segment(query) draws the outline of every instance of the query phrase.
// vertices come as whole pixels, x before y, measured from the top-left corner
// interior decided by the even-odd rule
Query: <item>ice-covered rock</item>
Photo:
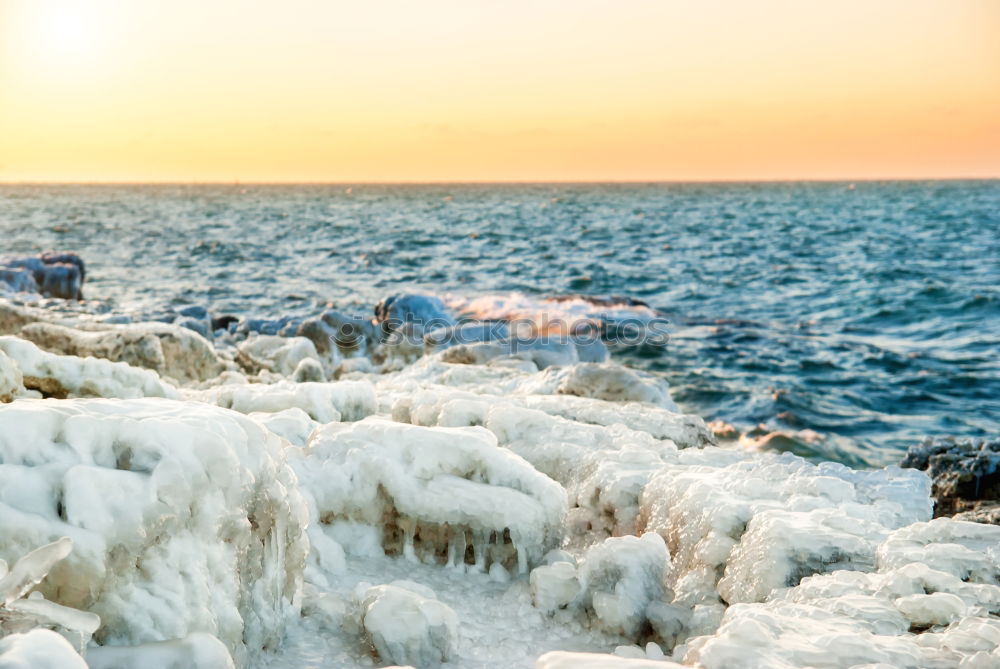
[[[893,468],[876,471],[856,471],[835,463],[811,464],[793,455],[749,454],[719,449],[680,450],[677,465],[663,467],[642,491],[639,529],[658,531],[668,542],[674,566],[672,586],[679,600],[689,605],[716,602],[718,596],[728,603],[762,601],[774,588],[795,585],[803,576],[840,569],[870,570],[874,567],[876,547],[893,529],[930,517],[929,480],[918,471]]]
[[[256,374],[263,369],[289,377],[293,376],[301,363],[306,360],[312,360],[319,364],[319,354],[311,341],[304,337],[295,337],[289,338],[270,335],[254,335],[237,345],[237,361],[250,374]],[[319,381],[326,381],[322,377]]]
[[[673,597],[663,586],[669,574],[670,557],[663,539],[655,533],[647,533],[640,537],[630,536],[609,538],[587,551],[579,571],[582,593],[582,604],[586,610],[592,611],[599,626],[606,630],[634,638],[648,621],[647,608],[652,603]]]
[[[88,665],[67,640],[55,632],[45,629],[34,629],[24,633],[10,635],[0,639],[0,669],[88,669]]]
[[[279,646],[285,624],[296,611],[308,545],[305,535],[307,509],[283,457],[288,444],[247,417],[219,408],[160,399],[102,400],[22,400],[0,407],[0,557],[8,560],[66,535],[73,540],[75,550],[55,566],[37,589],[51,602],[99,614],[103,624],[94,637],[103,645],[130,645],[179,638],[198,631],[218,636],[240,665],[263,649]]]
[[[481,428],[423,428],[372,417],[354,424],[330,424],[314,433],[302,457],[291,461],[304,487],[313,498],[319,521],[325,524],[358,523],[378,529],[384,552],[459,567],[469,563],[482,571],[495,562],[524,573],[560,542],[567,502],[563,488],[516,455],[498,447],[492,434]]]
[[[19,371],[25,388],[41,392],[43,396],[59,398],[76,397],[98,397],[128,399],[147,397],[161,397],[176,398],[178,394],[175,388],[163,382],[155,372],[133,367],[123,362],[116,362],[90,357],[84,358],[68,355],[55,355],[41,350],[29,341],[11,336],[2,336],[0,340],[0,352],[15,364]]]
[[[572,563],[565,561],[558,561],[551,564],[539,566],[531,571],[529,580],[533,606],[547,613],[551,613],[568,607],[574,603],[580,595],[581,589],[576,567]]]
[[[85,330],[67,327],[52,323],[32,323],[21,328],[18,335],[33,342],[46,351],[59,354],[101,358],[125,362],[133,366],[154,370],[162,376],[180,383],[200,382],[216,377],[228,368],[209,341],[194,331],[167,323],[144,323],[114,326],[109,329]]]
[[[366,590],[361,601],[362,623],[366,637],[383,661],[420,668],[435,666],[450,659],[458,637],[458,617],[451,608],[437,600],[432,591],[412,583],[398,581],[391,584],[371,587]]]
[[[690,640],[682,661],[711,669],[731,667],[842,667],[880,664],[904,668],[990,666],[1000,655],[1000,589],[997,569],[998,527],[941,519],[926,523],[916,523],[895,531],[878,547],[879,569],[870,572],[841,571],[804,578],[797,586],[774,591],[769,602],[729,606],[717,633]]]
[[[307,382],[297,383],[283,381],[275,384],[250,384],[224,385],[198,391],[185,391],[185,396],[196,401],[217,405],[243,413],[259,412],[274,413],[296,408],[303,410],[314,420],[323,423],[342,421],[356,421],[375,412],[376,403],[373,385],[366,381],[342,381],[330,383]]]
[[[312,433],[320,424],[309,416],[305,411],[296,407],[272,413],[268,412],[255,412],[248,414],[249,417],[295,446],[304,447]]]
[[[900,466],[926,470],[933,483],[932,493],[935,499],[935,516],[948,516],[959,514],[961,519],[1000,525],[1000,439],[975,441],[940,438],[926,440],[921,444],[911,447]]]

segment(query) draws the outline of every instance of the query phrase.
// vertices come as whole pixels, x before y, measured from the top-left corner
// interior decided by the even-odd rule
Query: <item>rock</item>
[[[1000,444],[1000,439],[977,441],[940,438],[926,440],[918,445],[910,447],[900,466],[925,470],[932,479],[932,494],[935,499],[934,517],[953,516],[962,520],[1000,524]]]
[[[394,331],[404,324],[414,324],[420,332],[430,332],[438,328],[455,326],[457,322],[454,316],[439,297],[415,294],[390,295],[375,306],[375,320],[386,333]]]
[[[145,397],[177,397],[176,390],[161,381],[155,372],[130,366],[125,363],[90,357],[62,356],[41,351],[30,341],[10,336],[1,336],[0,341],[0,354],[14,363],[19,371],[13,376],[16,383],[19,375],[25,388],[40,392],[42,396],[63,399],[70,397],[100,397],[124,399],[133,399]]]
[[[0,276],[0,280],[8,284],[15,291],[38,292],[45,296],[76,300],[83,299],[82,288],[85,277],[85,267],[82,259],[76,254],[64,252],[59,253],[49,252],[37,257],[18,258],[0,261],[0,267],[8,271]]]
[[[210,342],[195,332],[175,325],[156,323],[146,323],[115,327],[104,330],[80,330],[49,323],[35,323],[21,328],[19,336],[33,342],[44,350],[62,355],[89,356],[122,362],[156,371],[162,376],[183,383],[204,381],[215,377],[227,369],[226,363],[218,356]]]
[[[451,608],[437,600],[431,590],[403,581],[397,581],[392,584],[371,587],[365,593],[361,603],[363,627],[367,638],[382,660],[391,663],[421,667],[435,666],[450,659],[457,641],[458,617]]]
[[[28,269],[5,269],[0,269],[0,287],[6,284],[8,290],[15,292],[24,292],[37,293],[39,288],[34,278],[34,274]]]

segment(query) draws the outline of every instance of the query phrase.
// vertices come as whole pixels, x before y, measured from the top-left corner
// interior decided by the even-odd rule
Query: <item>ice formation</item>
[[[565,490],[515,454],[497,447],[494,436],[483,428],[426,428],[402,424],[375,417],[351,424],[330,424],[314,432],[303,454],[291,462],[315,506],[315,520],[325,525],[357,523],[376,528],[384,551],[414,560],[436,562],[462,568],[467,563],[482,571],[495,562],[524,573],[561,540],[566,503]]]
[[[207,380],[217,376],[230,367],[219,356],[210,342],[194,331],[175,325],[163,323],[146,323],[129,325],[107,326],[103,329],[86,330],[67,327],[54,323],[40,322],[26,324],[16,332],[20,337],[30,340],[46,351],[63,355],[102,358],[156,371],[161,376],[180,384]],[[87,324],[90,328],[99,327],[95,324]]]
[[[999,666],[1000,660],[1000,528],[941,518],[929,523],[916,523],[892,532],[878,547],[878,568],[872,572],[842,571],[808,577],[795,587],[776,591],[766,603],[740,604],[729,607],[716,634],[690,640],[682,662],[712,669],[738,666],[750,668],[885,666],[918,669],[956,667],[971,668]]]
[[[104,645],[132,645],[182,637],[198,631],[218,636],[239,664],[280,642],[286,620],[295,614],[308,543],[305,537],[306,509],[292,473],[284,463],[285,442],[249,419],[223,409],[162,399],[135,400],[19,400],[0,409],[0,558],[10,559],[65,535],[73,540],[74,549],[37,588],[50,601],[99,614],[102,623],[94,638]]]
[[[454,610],[439,601],[431,589],[411,582],[397,581],[390,584],[370,587],[363,592],[360,603],[362,624],[367,638],[382,660],[400,665],[413,665],[419,667],[433,666],[450,659],[457,641],[459,622]]]
[[[188,391],[184,394],[190,399],[231,409],[243,413],[260,412],[273,413],[295,408],[301,409],[313,419],[322,423],[358,420],[375,412],[376,408],[374,389],[368,381],[343,381],[331,383],[306,382],[301,383],[283,381],[273,384],[242,384],[217,386],[203,391]]]
[[[769,668],[879,666],[977,669],[1000,666],[1000,527],[932,517],[931,479],[922,471],[892,467],[868,471],[715,444],[728,428],[679,412],[663,379],[610,362],[604,342],[525,343],[512,335],[516,319],[557,313],[572,332],[605,335],[630,319],[656,328],[656,313],[641,304],[574,297],[556,301],[515,295],[471,300],[401,296],[383,303],[375,323],[328,311],[313,319],[260,323],[214,322],[204,308],[180,309],[173,324],[110,325],[1,302],[0,343],[0,560],[0,667],[288,667],[302,664],[452,666]],[[995,469],[994,447],[930,444],[914,457],[934,476],[939,512],[949,484],[963,500],[990,494]],[[502,328],[459,324],[468,312],[500,321]],[[5,281],[28,282],[17,267]]]
[[[84,358],[68,355],[57,355],[43,351],[30,342],[17,337],[3,336],[0,340],[0,353],[15,365],[18,371],[13,373],[13,379],[20,375],[21,383],[25,388],[38,391],[44,396],[62,399],[74,397],[97,397],[127,399],[135,399],[145,397],[178,397],[177,390],[170,385],[162,382],[156,372],[132,367],[125,363],[90,357]],[[0,359],[0,366],[5,365],[4,361]]]

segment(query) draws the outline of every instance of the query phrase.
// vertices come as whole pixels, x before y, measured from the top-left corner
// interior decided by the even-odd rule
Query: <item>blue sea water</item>
[[[538,295],[627,295],[663,311],[674,327],[667,350],[624,352],[620,361],[666,375],[681,406],[708,419],[722,418],[746,432],[763,423],[763,431],[812,429],[823,438],[814,443],[792,440],[782,446],[806,455],[864,466],[896,462],[905,448],[926,435],[980,436],[1000,433],[1000,181],[909,182],[728,184],[335,186],[0,186],[0,255],[32,253],[51,248],[79,251],[88,263],[86,296],[128,314],[153,314],[167,306],[203,304],[215,313],[257,318],[314,315],[330,302],[345,311],[368,314],[379,299],[398,292],[480,294],[514,291]]]

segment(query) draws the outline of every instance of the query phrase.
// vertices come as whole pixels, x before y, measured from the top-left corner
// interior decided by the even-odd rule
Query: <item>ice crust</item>
[[[864,471],[782,455],[719,447],[702,419],[680,413],[662,379],[608,362],[581,362],[581,352],[547,348],[514,351],[487,341],[427,353],[425,338],[382,346],[370,330],[349,358],[324,336],[343,325],[332,312],[296,337],[252,336],[223,356],[198,334],[179,328],[141,325],[85,330],[47,322],[30,309],[0,309],[0,327],[22,337],[0,337],[0,471],[0,587],[8,619],[62,630],[98,626],[84,651],[48,630],[0,629],[0,666],[50,666],[155,667],[430,666],[613,667],[1000,667],[1000,527],[932,518],[930,479],[922,471],[894,468]],[[74,547],[57,561],[40,560],[25,580],[17,559],[64,536]],[[569,300],[566,315],[584,323],[594,304]],[[474,310],[512,311],[506,303],[465,305]]]

